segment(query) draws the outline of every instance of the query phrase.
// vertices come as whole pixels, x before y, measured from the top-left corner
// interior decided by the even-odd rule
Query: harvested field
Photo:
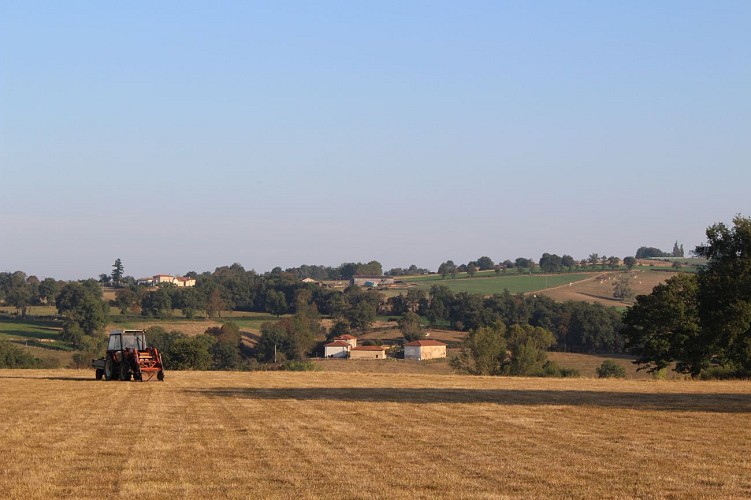
[[[0,370],[0,428],[5,452],[0,456],[0,489],[7,498],[249,498],[301,498],[566,497],[751,497],[751,427],[751,382],[670,382],[570,379],[539,379],[325,372],[303,373],[275,372],[237,373],[169,372],[165,383],[97,382],[90,371],[36,371]]]
[[[625,355],[609,354],[604,355],[555,352],[548,352],[548,359],[565,368],[579,370],[581,377],[596,377],[596,369],[606,360],[612,361],[623,367],[628,379],[638,379],[649,380],[655,377],[643,370],[637,372],[637,366],[632,361],[636,358]],[[667,371],[664,376],[669,379],[673,379],[684,378],[684,376],[672,371]]]
[[[585,280],[547,290],[542,290],[534,293],[545,295],[559,301],[584,301],[594,303],[600,303],[606,306],[622,307],[633,305],[633,301],[624,302],[613,298],[613,284],[616,277],[622,274],[630,277],[630,285],[635,295],[649,295],[655,286],[678,274],[672,272],[644,271],[636,270],[628,272],[606,272],[597,274]]]

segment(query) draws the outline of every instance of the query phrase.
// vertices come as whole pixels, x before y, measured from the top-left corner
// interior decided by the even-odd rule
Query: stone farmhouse
[[[404,359],[424,360],[442,358],[446,358],[447,354],[447,344],[438,341],[425,339],[411,342],[404,345]]]
[[[349,355],[350,359],[386,359],[386,352],[384,347],[380,346],[357,346],[359,347],[354,347],[350,350]]]
[[[384,347],[378,346],[358,346],[356,337],[348,334],[336,337],[331,342],[324,345],[324,358],[370,359],[386,359],[386,351]]]

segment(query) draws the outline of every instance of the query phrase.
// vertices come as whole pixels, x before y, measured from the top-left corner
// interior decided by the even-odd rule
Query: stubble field
[[[204,498],[297,497],[310,498],[461,497],[486,498],[530,496],[559,497],[751,497],[751,382],[682,382],[621,380],[500,378],[441,375],[316,372],[310,373],[270,372],[241,373],[169,372],[165,383],[97,382],[89,371],[0,370],[0,430],[4,449],[0,457],[0,491],[8,498]]]

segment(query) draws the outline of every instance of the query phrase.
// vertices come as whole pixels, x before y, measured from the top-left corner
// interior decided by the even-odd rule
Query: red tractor
[[[157,380],[164,381],[162,358],[157,348],[147,346],[146,342],[145,331],[141,330],[115,330],[110,333],[108,347],[105,357],[98,359],[92,360],[92,366],[96,369],[95,376],[96,380],[119,380],[128,381],[132,379],[138,381],[149,381],[156,375]]]

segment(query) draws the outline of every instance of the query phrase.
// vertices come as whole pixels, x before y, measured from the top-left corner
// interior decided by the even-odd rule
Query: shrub
[[[0,341],[0,368],[35,368],[40,366],[41,361],[30,354],[23,349],[16,346],[6,341]]]
[[[605,360],[600,367],[596,369],[597,376],[600,378],[625,378],[626,374],[625,370],[622,366],[611,360]]]
[[[700,376],[700,380],[722,380],[743,379],[748,378],[748,374],[743,373],[743,371],[734,366],[724,365],[713,365],[701,371]]]
[[[560,367],[558,364],[552,361],[546,361],[543,367],[543,376],[548,377],[557,377],[566,378],[579,377],[581,372],[577,371],[579,370]]]
[[[319,371],[323,369],[317,364],[311,361],[305,360],[293,360],[285,362],[282,366],[282,369],[286,371]]]

